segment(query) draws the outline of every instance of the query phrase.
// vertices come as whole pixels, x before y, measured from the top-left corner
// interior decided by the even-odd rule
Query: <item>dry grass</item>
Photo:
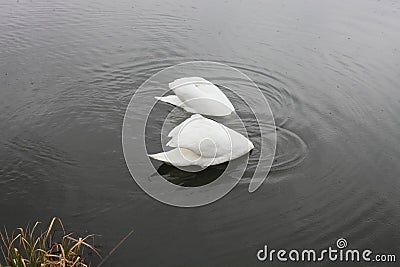
[[[91,266],[85,262],[84,255],[94,252],[101,258],[99,254],[93,246],[87,242],[88,238],[93,237],[93,234],[82,238],[75,238],[70,234],[66,234],[62,221],[58,218],[53,218],[47,228],[37,234],[40,224],[38,221],[32,228],[26,227],[26,229],[18,228],[10,234],[4,228],[4,232],[0,232],[1,239],[0,244],[3,257],[3,266],[0,260],[0,267],[86,267]]]

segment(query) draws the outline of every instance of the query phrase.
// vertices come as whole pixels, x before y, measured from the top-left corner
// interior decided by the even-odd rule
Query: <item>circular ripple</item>
[[[272,171],[285,170],[296,166],[302,162],[307,155],[308,149],[306,144],[299,136],[292,132],[288,130],[283,128],[277,127],[277,142],[276,153],[274,158],[274,162],[271,169]]]
[[[301,87],[298,83],[284,74],[264,68],[260,68],[259,66],[255,66],[233,62],[227,62],[226,63],[234,67],[247,74],[257,85],[267,99],[273,112],[276,125],[282,127],[289,119],[293,111],[294,102],[294,97],[291,93],[289,89]]]

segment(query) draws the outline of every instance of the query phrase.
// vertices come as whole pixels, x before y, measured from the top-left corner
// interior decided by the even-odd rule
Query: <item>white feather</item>
[[[235,110],[232,104],[222,91],[215,85],[201,77],[184,77],[186,78],[181,78],[174,81],[169,84],[169,88],[175,93],[175,96],[169,96],[158,98],[160,100],[180,107],[191,113],[196,113],[213,116],[226,116],[230,114]]]
[[[247,153],[255,147],[251,141],[239,133],[213,120],[205,118],[199,114],[195,114],[174,128],[168,135],[172,139],[166,144],[174,149],[167,152],[163,152],[149,156],[157,160],[169,163],[176,166],[191,166],[189,165],[205,166],[214,165],[235,159]]]

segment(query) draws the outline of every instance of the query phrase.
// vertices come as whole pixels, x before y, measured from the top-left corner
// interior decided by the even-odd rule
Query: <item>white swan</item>
[[[195,166],[206,167],[211,165],[215,165],[235,159],[247,153],[254,148],[253,143],[248,139],[239,133],[213,120],[205,118],[199,114],[195,114],[174,128],[167,136],[172,138],[167,144],[167,146],[175,148],[167,152],[163,152],[149,155],[151,158],[177,166]]]
[[[212,116],[226,116],[230,114],[235,110],[232,104],[222,91],[212,83],[200,77],[189,77],[185,78],[181,78],[169,83],[169,88],[176,94],[163,97],[156,97],[158,100],[178,106],[189,112]]]

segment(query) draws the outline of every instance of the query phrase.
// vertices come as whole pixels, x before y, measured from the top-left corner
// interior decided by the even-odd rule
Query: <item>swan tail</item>
[[[175,95],[168,95],[170,96],[160,97],[155,97],[157,100],[171,104],[177,106],[182,106],[183,102]]]
[[[183,148],[176,148],[169,151],[155,154],[151,154],[148,156],[156,160],[171,164],[175,166],[185,166],[196,165],[195,161],[199,160],[199,155],[198,155],[190,150]]]

